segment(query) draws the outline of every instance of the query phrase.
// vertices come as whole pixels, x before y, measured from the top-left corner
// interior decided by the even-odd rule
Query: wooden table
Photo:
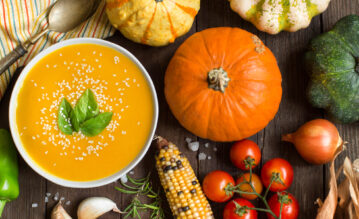
[[[294,181],[289,191],[295,195],[300,205],[300,213],[299,218],[314,218],[317,209],[313,202],[319,197],[324,198],[328,190],[328,166],[312,166],[303,161],[291,144],[280,142],[280,134],[294,131],[302,124],[310,119],[327,117],[323,111],[312,108],[307,101],[305,95],[308,77],[303,67],[303,54],[309,40],[322,32],[329,30],[338,19],[346,15],[354,13],[359,14],[359,0],[332,0],[327,11],[321,15],[314,18],[310,26],[306,29],[293,33],[284,32],[274,36],[258,31],[254,26],[242,19],[230,9],[228,1],[222,0],[202,0],[201,9],[190,32],[183,37],[177,39],[175,43],[166,47],[156,48],[136,44],[126,39],[118,32],[108,40],[126,48],[136,56],[144,65],[151,75],[157,90],[160,107],[160,113],[158,127],[156,133],[164,136],[180,146],[189,159],[200,180],[210,171],[220,169],[227,171],[236,177],[240,172],[229,162],[229,153],[230,143],[217,143],[197,138],[181,127],[169,110],[163,94],[163,79],[167,64],[178,46],[188,37],[195,32],[211,27],[225,26],[240,27],[258,35],[273,52],[277,58],[283,77],[283,97],[279,111],[274,120],[263,130],[250,138],[259,144],[262,150],[263,162],[276,157],[281,157],[286,159],[293,165],[295,174]],[[45,193],[55,194],[57,192],[72,203],[65,208],[75,217],[77,205],[83,199],[90,196],[105,196],[114,200],[122,210],[129,202],[129,197],[122,195],[114,189],[115,183],[98,188],[90,189],[73,189],[61,187],[46,180],[34,172],[24,161],[20,158],[20,184],[21,194],[17,200],[7,205],[3,215],[5,219],[33,219],[50,218],[50,212],[55,203],[52,199],[46,204],[44,200]],[[347,149],[338,160],[342,162],[346,155],[355,160],[359,155],[359,123],[348,125],[337,125],[343,138],[349,142]],[[150,171],[154,172],[153,176],[155,186],[158,186],[154,165],[153,150],[150,150],[145,158],[135,169],[135,177],[143,176]],[[0,107],[0,128],[8,128],[8,105],[11,88],[9,88]],[[199,140],[201,145],[199,152],[192,152],[187,149],[185,142],[186,137]],[[221,217],[224,204],[211,203],[217,219]],[[198,155],[201,151],[212,157],[212,160],[198,161]],[[110,212],[101,218],[120,218],[120,216]],[[205,142],[211,143],[209,148],[202,147]],[[38,208],[32,208],[32,203],[38,203]],[[213,151],[214,146],[218,148],[217,152]]]

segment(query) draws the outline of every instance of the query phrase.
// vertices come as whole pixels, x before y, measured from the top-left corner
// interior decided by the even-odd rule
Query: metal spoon
[[[0,76],[4,72],[15,62],[22,56],[27,53],[27,49],[49,31],[63,32],[67,32],[73,29],[91,17],[96,10],[101,0],[58,0],[50,7],[47,16],[48,25],[46,29],[36,34],[22,44],[21,43],[12,51],[0,60]]]

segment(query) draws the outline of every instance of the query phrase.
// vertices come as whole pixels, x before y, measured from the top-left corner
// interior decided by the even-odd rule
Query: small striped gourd
[[[156,143],[159,150],[156,155],[156,167],[169,204],[174,218],[189,219],[214,219],[212,211],[192,168],[187,158],[178,150],[177,146],[161,137],[157,137]]]
[[[125,37],[135,42],[155,46],[162,46],[173,42],[178,37],[183,35],[189,31],[200,8],[200,0],[107,0],[106,11],[110,21],[114,27],[118,29]]]
[[[327,9],[330,0],[229,0],[232,10],[238,13],[242,18],[251,22],[260,30],[272,34],[276,34],[283,30],[294,32],[300,29],[308,27],[313,17],[321,13]]]

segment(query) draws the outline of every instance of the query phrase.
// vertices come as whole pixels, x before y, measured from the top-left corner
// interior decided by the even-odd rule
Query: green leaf
[[[63,133],[67,135],[71,135],[73,132],[70,116],[71,115],[73,110],[72,109],[71,104],[64,98],[61,102],[59,107],[58,114],[58,124],[59,128]]]
[[[96,101],[94,93],[90,89],[86,89],[76,104],[76,105],[71,116],[71,122],[74,126],[74,130],[78,132],[82,123],[98,115],[99,111],[98,105]]]
[[[80,124],[78,119],[77,118],[74,110],[73,109],[70,115],[70,121],[72,125],[73,130],[76,132],[78,132],[80,128]]]
[[[87,92],[88,103],[86,117],[85,121],[86,120],[87,120],[94,117],[98,115],[99,111],[99,108],[97,103],[96,98],[94,94],[91,89],[87,89],[85,92],[85,93]]]
[[[112,118],[113,114],[112,112],[103,112],[105,113],[101,113],[96,116],[92,118],[87,120],[80,125],[80,130],[84,135],[92,137],[93,136],[95,136],[102,132],[107,126],[110,122]]]

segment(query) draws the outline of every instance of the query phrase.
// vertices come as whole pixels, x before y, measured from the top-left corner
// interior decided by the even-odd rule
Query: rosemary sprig
[[[125,183],[121,182],[121,187],[115,187],[115,189],[125,194],[135,195],[130,203],[124,210],[125,215],[124,218],[128,218],[129,217],[134,218],[141,219],[140,212],[147,211],[151,211],[150,219],[164,219],[165,217],[161,204],[162,202],[160,195],[160,189],[156,192],[153,191],[152,185],[150,181],[150,173],[145,178],[137,179],[127,176],[129,182]],[[141,202],[140,197],[147,197],[152,201],[149,203],[145,203]]]

